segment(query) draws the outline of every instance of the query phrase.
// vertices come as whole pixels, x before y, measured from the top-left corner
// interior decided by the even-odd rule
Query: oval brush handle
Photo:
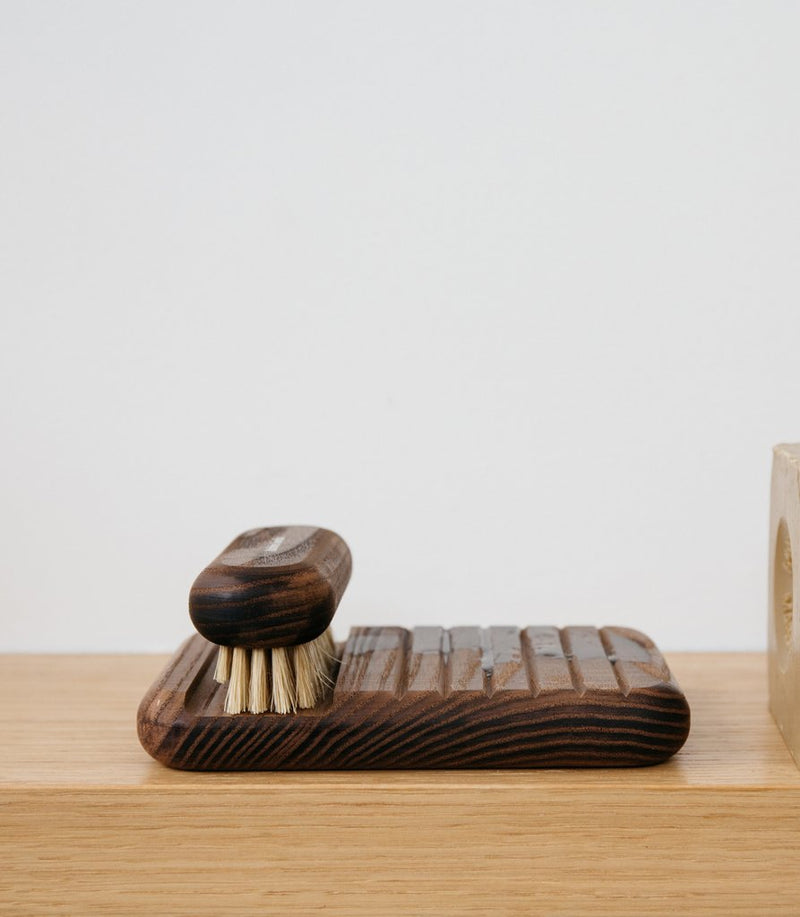
[[[349,549],[342,538],[330,530],[302,525],[254,529],[240,535],[197,577],[190,591],[189,608],[192,622],[200,634],[215,644],[255,649],[298,645],[315,639],[328,627],[350,577],[352,562]]]

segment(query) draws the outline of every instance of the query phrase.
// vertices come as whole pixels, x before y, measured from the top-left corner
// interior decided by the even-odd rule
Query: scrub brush
[[[214,677],[217,682],[228,685],[224,708],[229,714],[273,712],[283,714],[314,707],[331,686],[336,663],[335,648],[329,625],[350,577],[352,562],[349,549],[342,538],[330,530],[305,526],[254,528],[237,537],[196,579],[189,594],[189,611],[194,626],[203,637],[219,646]]]

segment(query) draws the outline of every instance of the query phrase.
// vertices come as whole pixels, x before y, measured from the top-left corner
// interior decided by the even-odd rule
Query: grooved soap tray
[[[139,708],[138,731],[143,747],[156,759],[169,767],[205,771],[577,767],[618,767],[657,764],[673,755],[687,739],[690,721],[689,706],[653,641],[637,631],[618,627],[538,627],[516,628],[365,627],[352,629],[346,643],[338,648],[339,663],[333,688],[315,708],[291,714],[226,714],[223,709],[225,688],[212,679],[217,647],[197,634],[185,642],[146,695]]]

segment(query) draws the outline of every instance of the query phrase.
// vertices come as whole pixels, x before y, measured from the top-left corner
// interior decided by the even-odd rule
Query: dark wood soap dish
[[[295,713],[227,714],[223,709],[225,689],[212,678],[217,647],[198,634],[185,641],[142,701],[138,714],[139,740],[150,755],[169,767],[202,771],[464,768],[612,767],[651,765],[663,762],[682,747],[691,721],[687,702],[654,643],[639,631],[614,627],[540,627],[443,628],[354,627],[339,654],[334,686],[316,707]]]

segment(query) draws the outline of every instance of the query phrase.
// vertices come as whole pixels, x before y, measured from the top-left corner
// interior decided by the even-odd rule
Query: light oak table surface
[[[586,770],[208,774],[171,771],[151,760],[138,745],[135,726],[137,704],[166,661],[164,656],[0,656],[0,856],[0,914],[274,914],[278,915],[607,914],[800,914],[800,777],[767,710],[765,657],[760,654],[668,654],[668,660],[692,707],[692,729],[686,746],[669,763],[644,769]]]

